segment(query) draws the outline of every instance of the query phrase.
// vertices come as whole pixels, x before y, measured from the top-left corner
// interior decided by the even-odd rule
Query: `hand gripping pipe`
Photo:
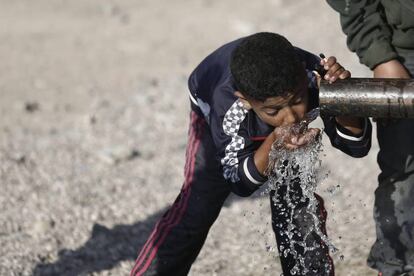
[[[384,79],[362,78],[351,78],[344,80],[338,80],[331,84],[329,82],[322,80],[320,85],[319,100],[320,113],[325,115],[384,118],[414,118],[414,79]]]

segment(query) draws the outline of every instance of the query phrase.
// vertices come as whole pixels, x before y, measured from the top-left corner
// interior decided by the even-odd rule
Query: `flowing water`
[[[285,129],[280,138],[273,145],[269,157],[269,167],[267,171],[269,178],[266,192],[272,195],[273,211],[277,213],[277,219],[274,223],[279,230],[278,247],[280,256],[284,259],[290,260],[289,269],[290,275],[329,275],[333,266],[328,256],[329,252],[334,253],[337,249],[328,238],[324,229],[324,215],[318,205],[319,201],[315,193],[317,185],[323,178],[320,173],[321,161],[318,156],[322,150],[321,135],[316,136],[313,140],[306,145],[294,150],[289,150],[283,147],[286,136],[302,134],[308,132],[308,124],[319,115],[319,109],[311,111],[305,120],[298,124]]]

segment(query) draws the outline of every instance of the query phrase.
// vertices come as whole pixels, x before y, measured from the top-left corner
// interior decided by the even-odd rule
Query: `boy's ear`
[[[249,110],[253,108],[252,107],[250,103],[241,92],[237,91],[234,94],[240,99],[243,104],[244,107]]]

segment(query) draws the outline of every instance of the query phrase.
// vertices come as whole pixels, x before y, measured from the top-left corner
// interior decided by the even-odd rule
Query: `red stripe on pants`
[[[191,190],[191,185],[193,178],[195,161],[195,157],[200,143],[200,136],[197,131],[202,119],[192,111],[191,116],[191,121],[189,135],[189,142],[186,155],[185,175],[185,179],[183,187],[181,191],[181,196],[178,202],[175,202],[169,211],[166,217],[161,219],[157,224],[153,232],[141,251],[131,272],[130,276],[135,276],[142,275],[147,270],[155,256],[159,248],[167,236],[171,229],[173,227],[179,223],[183,216],[187,206]]]

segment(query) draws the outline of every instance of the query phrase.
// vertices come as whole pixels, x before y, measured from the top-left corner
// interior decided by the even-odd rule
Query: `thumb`
[[[320,87],[320,83],[322,78],[320,74],[315,70],[313,71],[312,71],[315,75],[316,77],[318,88]]]

